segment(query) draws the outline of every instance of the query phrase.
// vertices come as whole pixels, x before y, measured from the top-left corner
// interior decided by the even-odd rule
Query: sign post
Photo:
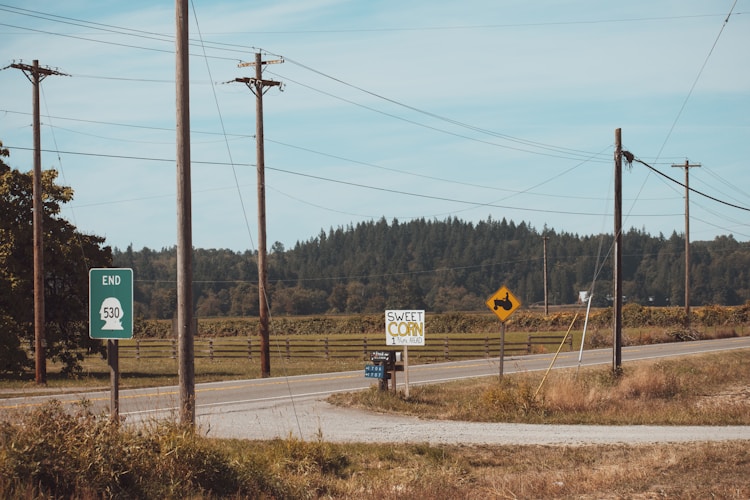
[[[504,286],[503,286],[486,300],[486,304],[495,314],[501,320],[501,339],[499,365],[499,377],[503,379],[504,369],[505,339],[506,325],[505,323],[508,318],[521,304],[519,300]]]
[[[89,271],[89,334],[92,339],[98,339],[107,340],[107,356],[110,369],[111,389],[111,419],[119,423],[119,339],[129,339],[133,337],[133,270],[128,268],[94,268]]]
[[[424,327],[425,319],[425,310],[385,310],[385,323],[386,345],[403,345],[403,351],[404,370],[405,388],[405,397],[409,398],[408,353],[408,346],[411,345],[425,346],[425,331]]]

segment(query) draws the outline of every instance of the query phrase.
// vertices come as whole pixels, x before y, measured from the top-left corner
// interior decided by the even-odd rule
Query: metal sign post
[[[504,374],[504,367],[505,345],[505,341],[506,325],[504,321],[501,324],[501,342],[500,347],[499,370],[499,378],[502,379]]]
[[[521,304],[519,300],[504,286],[503,286],[485,301],[488,308],[494,312],[501,322],[501,340],[499,366],[499,378],[503,379],[504,369],[505,341],[506,326],[505,322],[509,317]]]
[[[133,337],[133,270],[128,268],[94,268],[89,271],[89,334],[92,339],[98,339],[107,340],[107,355],[111,381],[110,416],[112,421],[119,422],[119,348],[118,339],[129,339]]]

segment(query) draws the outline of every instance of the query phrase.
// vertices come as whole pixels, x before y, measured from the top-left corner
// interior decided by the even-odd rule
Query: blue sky
[[[253,69],[237,67],[261,50],[264,60],[284,58],[285,63],[266,66],[264,78],[284,82],[283,91],[270,87],[264,98],[268,245],[279,241],[288,248],[330,229],[369,220],[456,217],[464,220],[505,219],[582,235],[613,231],[613,133],[621,127],[624,147],[666,175],[682,182],[685,173],[671,164],[701,163],[690,171],[690,187],[741,208],[736,208],[690,193],[691,241],[732,234],[739,241],[750,241],[750,173],[746,160],[750,129],[750,0],[601,2],[443,1],[359,1],[325,0],[246,2],[194,0],[191,6],[191,131],[194,247],[256,250],[255,98],[243,84],[229,81],[254,74]],[[0,2],[0,66],[36,60],[71,76],[50,76],[42,82],[42,164],[61,171],[61,182],[74,188],[75,198],[62,213],[82,231],[102,235],[113,247],[160,248],[176,245],[174,2],[49,1]],[[657,235],[684,231],[684,189],[637,163],[623,172],[624,226]],[[32,169],[31,85],[18,69],[0,71],[0,140],[11,149],[10,165],[25,171]]]

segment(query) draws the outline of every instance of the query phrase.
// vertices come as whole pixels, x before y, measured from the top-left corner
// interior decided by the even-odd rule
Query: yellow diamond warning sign
[[[499,289],[491,296],[486,300],[486,304],[498,317],[501,321],[505,322],[510,315],[521,305],[520,301],[504,286]]]

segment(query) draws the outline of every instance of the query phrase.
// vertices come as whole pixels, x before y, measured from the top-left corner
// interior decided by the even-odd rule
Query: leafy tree
[[[105,352],[102,343],[89,338],[87,322],[88,312],[88,269],[95,267],[105,267],[111,265],[111,249],[103,246],[104,238],[79,233],[76,228],[60,216],[61,205],[73,199],[73,189],[56,184],[57,171],[48,169],[42,173],[41,183],[43,193],[45,330],[46,354],[53,360],[63,362],[63,371],[71,374],[78,371],[85,352]],[[20,372],[29,366],[25,349],[21,349],[21,345],[33,345],[34,333],[33,266],[33,174],[12,169],[1,160],[10,155],[0,144],[0,346],[0,369],[9,372]]]

